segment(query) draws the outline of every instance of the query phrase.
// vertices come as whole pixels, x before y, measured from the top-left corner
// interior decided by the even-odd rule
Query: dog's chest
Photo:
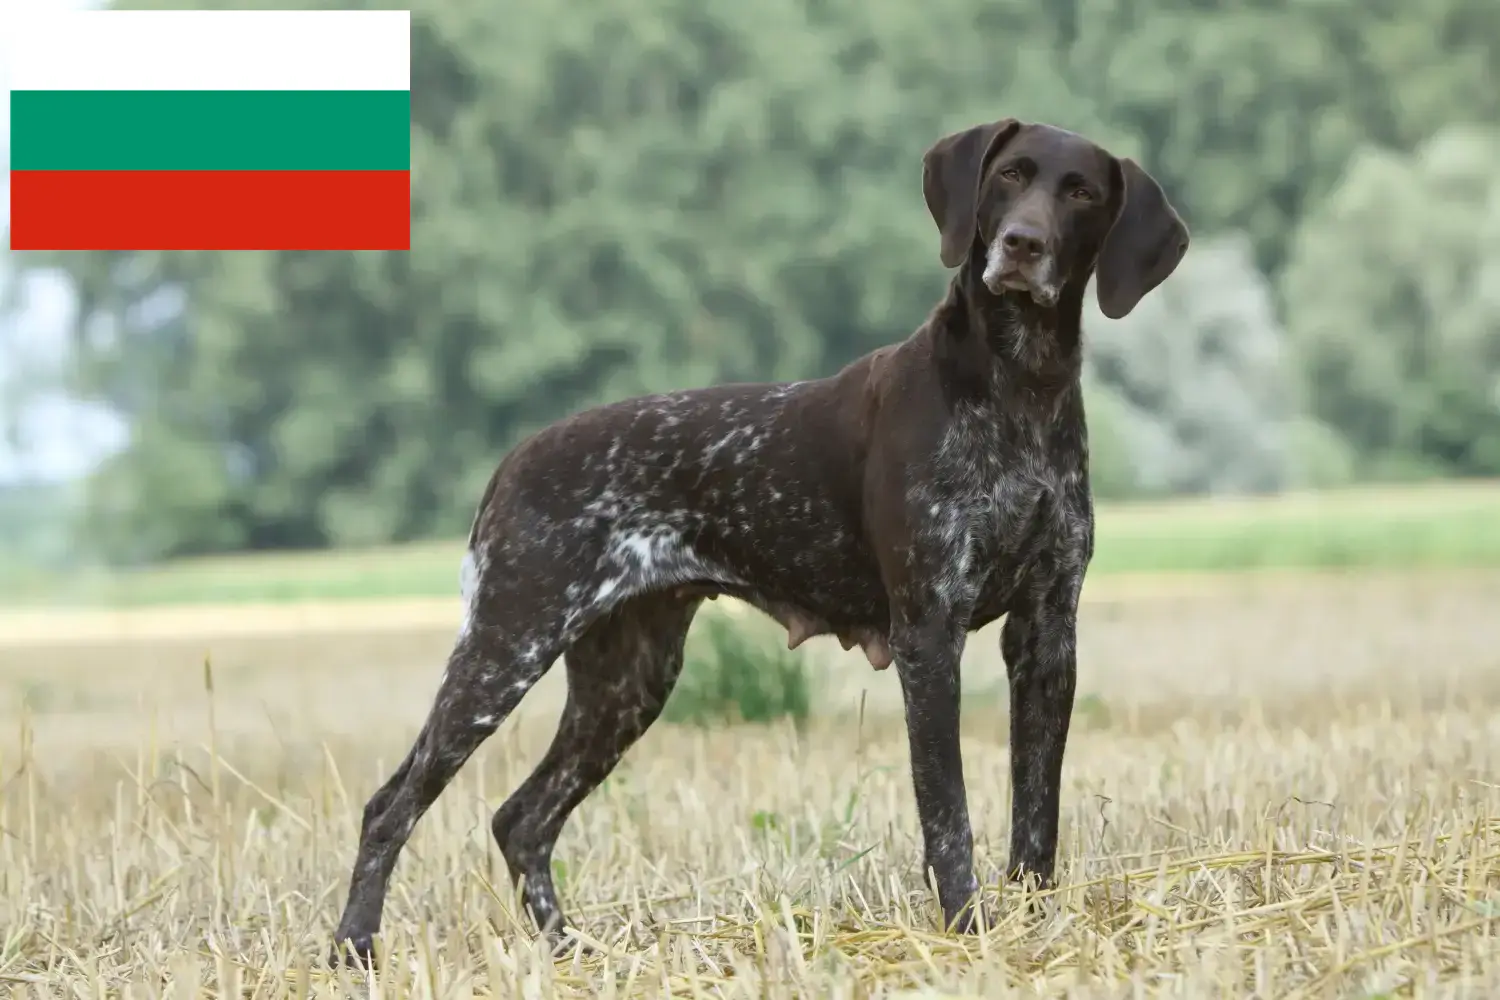
[[[961,414],[946,435],[938,456],[940,482],[944,483],[953,502],[968,507],[983,523],[974,526],[1002,538],[1014,532],[1039,507],[1060,493],[1066,473],[1045,437],[1034,424],[1009,421],[982,410]]]
[[[961,589],[976,595],[1019,578],[1045,552],[1056,552],[1071,545],[1073,517],[1067,504],[1076,487],[1077,465],[1070,452],[1056,448],[1034,424],[1011,422],[986,411],[961,412],[946,434],[929,479],[927,515],[933,520],[930,534],[946,567],[945,574]]]

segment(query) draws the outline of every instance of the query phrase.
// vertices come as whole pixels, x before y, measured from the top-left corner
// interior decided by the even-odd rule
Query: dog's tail
[[[501,476],[501,469],[497,469],[490,478],[475,511],[467,541],[467,546],[470,551],[474,549],[480,526],[484,516],[496,492]]]

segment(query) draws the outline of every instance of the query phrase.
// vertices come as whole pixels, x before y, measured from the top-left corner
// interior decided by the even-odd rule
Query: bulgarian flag
[[[102,10],[39,15],[13,27],[10,110],[11,249],[21,250],[236,250],[408,250],[410,245],[410,20],[408,11],[165,10],[135,11]]]

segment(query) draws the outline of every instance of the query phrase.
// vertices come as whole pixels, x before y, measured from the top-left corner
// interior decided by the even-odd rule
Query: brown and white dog
[[[973,927],[977,886],[959,743],[959,661],[967,633],[1006,616],[1001,642],[1010,682],[1013,803],[1009,871],[1050,880],[1055,865],[1061,770],[1075,686],[1077,602],[1094,543],[1086,426],[1080,386],[1082,301],[1092,274],[1102,312],[1117,319],[1172,273],[1187,250],[1190,234],[1155,180],[1137,165],[1061,128],[1006,119],[945,136],[924,155],[922,191],[940,233],[941,263],[957,270],[946,295],[911,338],[858,359],[832,377],[787,384],[734,384],[632,399],[578,413],[535,434],[502,460],[479,504],[461,574],[467,614],[428,717],[407,757],[368,803],[335,952],[369,960],[393,867],[415,824],[465,762],[560,656],[566,658],[569,695],[556,737],[542,762],[493,816],[493,833],[537,925],[556,936],[565,923],[552,880],[550,854],[568,817],[657,718],[682,668],[685,634],[702,600],[726,593],[762,609],[787,627],[791,646],[821,633],[861,647],[876,669],[894,662],[904,695],[912,774],[926,854],[945,919],[961,930]]]

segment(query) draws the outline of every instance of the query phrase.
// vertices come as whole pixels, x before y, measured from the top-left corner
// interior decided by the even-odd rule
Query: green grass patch
[[[1263,498],[1209,501],[1198,500],[1148,505],[1101,505],[1097,513],[1096,552],[1091,573],[1217,572],[1262,569],[1407,569],[1500,567],[1500,483],[1396,489],[1367,489]]]
[[[19,602],[124,607],[157,605],[428,597],[457,598],[463,543],[436,542],[353,550],[251,554],[182,560],[132,571],[78,573],[63,578],[31,579],[26,586],[0,590],[0,596]]]
[[[1266,569],[1355,569],[1500,568],[1500,482],[1378,489],[1370,488],[1252,499],[1176,501],[1150,504],[1098,505],[1096,552],[1091,574],[1209,572]],[[401,597],[456,597],[462,542],[442,542],[349,551],[234,556],[180,561],[139,571],[35,578],[0,586],[0,601],[13,604],[68,604],[120,607],[185,603],[227,603]]]
[[[811,714],[814,693],[805,658],[790,652],[771,629],[733,621],[709,608],[697,617],[690,636],[684,670],[662,713],[663,721],[709,726],[735,722],[765,723],[787,718],[801,726]]]

